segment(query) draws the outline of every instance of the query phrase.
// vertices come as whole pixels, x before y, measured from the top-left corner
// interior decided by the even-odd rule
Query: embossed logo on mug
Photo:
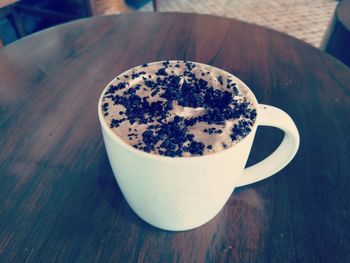
[[[183,222],[189,222],[193,217],[198,215],[205,207],[205,200],[200,194],[180,192],[174,194],[163,196],[156,196],[151,199],[150,202],[152,209],[155,212],[159,215],[165,218],[174,220],[179,220]]]

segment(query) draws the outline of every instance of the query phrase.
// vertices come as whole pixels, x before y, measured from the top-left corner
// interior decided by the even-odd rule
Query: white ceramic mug
[[[107,152],[112,169],[120,189],[128,203],[135,213],[145,221],[154,226],[162,229],[175,231],[188,230],[199,226],[209,221],[220,212],[235,188],[256,182],[275,174],[289,163],[297,152],[299,145],[299,133],[293,121],[287,113],[275,107],[259,104],[250,89],[240,80],[231,74],[221,70],[223,74],[231,75],[233,80],[242,88],[247,90],[257,111],[257,119],[249,134],[235,145],[219,152],[197,157],[168,157],[147,153],[136,149],[129,145],[121,139],[109,128],[104,119],[101,107],[102,97],[106,90],[115,79],[110,82],[103,91],[98,104],[98,113]],[[260,162],[248,168],[244,168],[250,152],[256,131],[258,126],[270,126],[278,128],[284,131],[284,139],[277,149],[269,156]],[[220,70],[207,65],[196,63],[216,71]]]

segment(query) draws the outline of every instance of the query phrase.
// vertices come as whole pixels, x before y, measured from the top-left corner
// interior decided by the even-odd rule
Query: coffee
[[[137,149],[150,153],[173,157],[199,156],[214,153],[230,147],[244,138],[251,130],[256,118],[256,109],[248,95],[248,91],[238,85],[233,76],[213,67],[191,62],[181,61],[166,61],[148,64],[144,64],[128,71],[115,79],[103,95],[101,106],[105,121],[112,131],[125,142]]]

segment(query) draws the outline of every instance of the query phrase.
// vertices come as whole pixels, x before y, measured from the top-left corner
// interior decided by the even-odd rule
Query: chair
[[[26,34],[25,30],[24,29],[22,21],[19,15],[18,15],[14,5],[19,0],[0,0],[0,19],[5,18],[9,20],[13,27],[16,33],[19,38],[25,36]],[[0,48],[4,45],[3,41],[0,35]]]
[[[79,18],[98,15],[111,14],[117,11],[124,12],[133,12],[135,10],[127,6],[124,0],[39,0],[0,0],[0,18],[7,17],[11,22],[16,32],[17,37],[19,38],[50,26],[74,20]],[[34,22],[36,23],[33,29],[27,29],[28,32],[25,32],[22,21],[17,12],[22,14],[26,17],[39,17],[41,22]],[[153,7],[155,11],[159,10],[159,0],[153,0]],[[0,38],[0,47],[6,44]]]
[[[333,18],[330,24],[324,37],[321,45],[321,49],[337,58],[345,64],[350,67],[350,0],[345,0],[340,2],[337,7]]]
[[[136,10],[146,2],[145,0],[92,0],[87,1],[90,6],[91,11],[92,9],[92,15],[97,15],[112,14],[116,12],[117,11],[121,13],[126,13],[133,12]],[[159,0],[152,0],[153,4],[153,8],[155,12],[159,10]]]

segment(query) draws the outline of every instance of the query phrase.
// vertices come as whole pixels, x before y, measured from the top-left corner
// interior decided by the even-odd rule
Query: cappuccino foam
[[[235,83],[233,76],[210,66],[183,61],[166,61],[141,65],[116,78],[106,90],[102,98],[102,111],[105,121],[112,131],[125,142],[135,148],[146,152],[170,157],[197,156],[218,152],[230,147],[244,138],[251,130],[256,118],[256,110],[247,90]]]

